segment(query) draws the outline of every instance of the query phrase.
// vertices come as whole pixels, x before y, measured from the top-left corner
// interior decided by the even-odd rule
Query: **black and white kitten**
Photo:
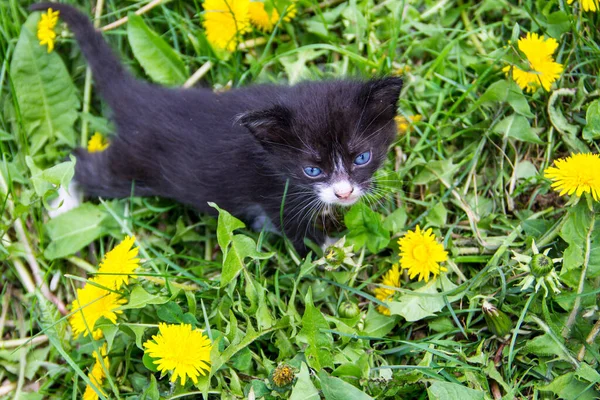
[[[215,213],[206,203],[213,202],[248,222],[265,217],[278,229],[283,230],[299,252],[305,253],[304,236],[321,245],[326,235],[313,226],[315,214],[326,205],[351,205],[370,189],[372,176],[381,165],[396,134],[394,119],[402,82],[398,77],[365,81],[345,80],[303,83],[293,86],[253,86],[216,94],[208,89],[189,89],[167,88],[137,80],[128,73],[86,16],[72,7],[54,2],[32,5],[31,10],[56,9],[70,27],[91,67],[97,88],[112,110],[117,132],[106,152],[90,153],[78,148],[75,180],[88,195],[108,197],[128,197],[134,182],[135,195],[167,197],[194,207],[202,212]],[[284,205],[282,222],[279,215],[282,201]],[[282,198],[288,181],[287,197]]]

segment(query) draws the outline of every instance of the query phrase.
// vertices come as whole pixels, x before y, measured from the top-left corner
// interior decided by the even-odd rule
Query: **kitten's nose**
[[[350,185],[339,188],[336,188],[334,191],[336,197],[340,199],[346,199],[353,193],[354,189],[354,187]]]

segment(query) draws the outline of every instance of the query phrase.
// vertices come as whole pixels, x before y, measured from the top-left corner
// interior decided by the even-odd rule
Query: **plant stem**
[[[136,15],[141,15],[147,12],[153,8],[161,4],[165,0],[154,0],[149,3],[136,11],[135,12]],[[120,26],[128,22],[128,17],[124,17],[110,24],[106,25],[101,28],[102,31],[106,31],[111,30]]]
[[[595,219],[595,214],[592,213],[589,229],[587,233],[585,243],[584,259],[576,297],[573,308],[563,329],[562,334],[563,338],[568,338],[572,327],[575,322],[581,306],[581,294],[583,293],[586,276],[589,263],[591,248],[591,236],[594,229]]]

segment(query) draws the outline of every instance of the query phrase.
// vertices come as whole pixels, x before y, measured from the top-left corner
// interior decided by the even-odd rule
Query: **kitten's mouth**
[[[336,199],[336,200],[333,204],[341,205],[344,206],[348,206],[352,205],[358,201],[360,197],[360,196],[356,195],[358,196],[354,196],[343,199]]]

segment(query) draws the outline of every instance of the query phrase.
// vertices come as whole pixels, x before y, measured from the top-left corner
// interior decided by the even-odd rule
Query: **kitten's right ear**
[[[287,144],[290,135],[287,134],[291,128],[292,115],[289,109],[279,104],[267,109],[247,112],[242,114],[237,117],[236,121],[246,128],[263,144]]]

